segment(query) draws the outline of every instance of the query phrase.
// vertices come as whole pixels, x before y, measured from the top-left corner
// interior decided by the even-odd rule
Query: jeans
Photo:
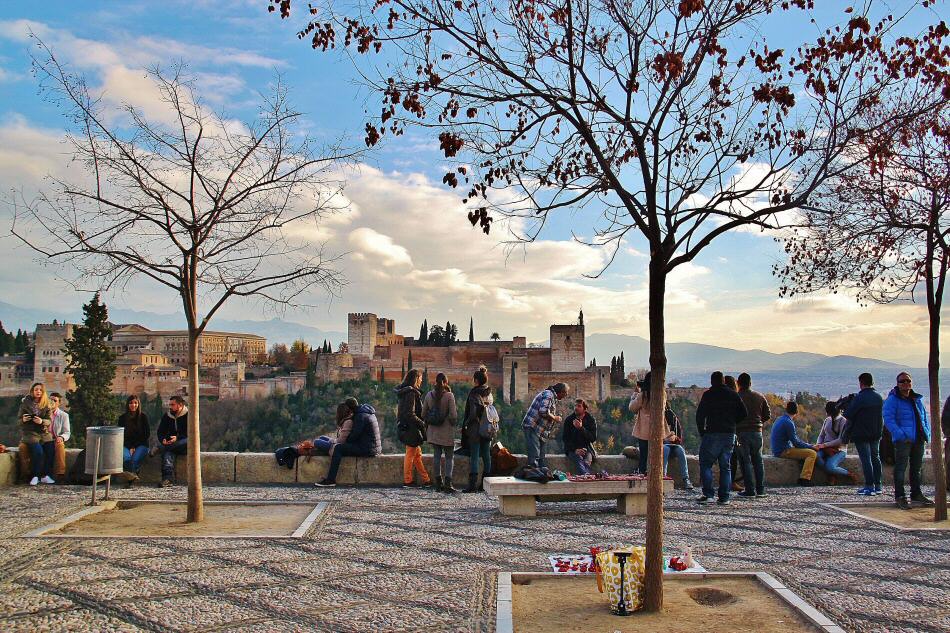
[[[762,454],[763,437],[761,432],[755,431],[743,431],[738,434],[738,448],[741,467],[745,484],[745,493],[765,494],[764,468]]]
[[[480,438],[477,443],[469,442],[470,474],[477,476],[478,472],[478,461],[480,456],[482,463],[482,473],[483,477],[489,475],[491,471],[491,440]]]
[[[905,472],[909,462],[911,498],[922,496],[921,487],[921,477],[922,463],[925,447],[924,437],[919,437],[916,442],[903,441],[894,443],[895,453],[894,476],[895,498],[905,497]]]
[[[824,464],[824,469],[827,473],[835,475],[849,475],[850,473],[844,468],[840,466],[841,462],[846,458],[847,454],[845,451],[840,451],[834,455],[829,457],[825,457]]]
[[[731,481],[730,460],[736,439],[736,435],[728,433],[707,433],[702,437],[699,454],[703,497],[711,498],[714,494],[712,468],[714,463],[718,463],[719,471],[718,499],[726,500],[730,497]]]
[[[435,477],[443,477],[447,483],[451,482],[454,468],[454,452],[453,447],[433,444],[433,468]],[[442,460],[443,454],[445,460],[444,469],[442,466]]]
[[[882,488],[882,464],[880,456],[880,439],[870,441],[854,441],[861,463],[866,487],[878,489]]]
[[[567,454],[568,460],[576,474],[584,475],[589,474],[592,472],[591,468],[587,461],[587,458],[572,452]]]
[[[638,470],[639,473],[644,474],[647,472],[648,464],[649,442],[648,440],[637,438],[639,451]]]
[[[124,470],[135,473],[139,472],[141,465],[148,453],[148,447],[143,445],[135,447],[133,451],[126,447],[123,448],[123,464]]]
[[[671,456],[675,457],[679,465],[680,476],[684,486],[690,483],[688,468],[685,451],[682,445],[676,444],[664,444],[663,450],[664,470],[664,475],[666,475],[668,468],[668,464]]]
[[[40,478],[51,474],[55,453],[55,440],[48,442],[28,444],[30,453],[31,465],[33,476]]]
[[[545,451],[545,447],[546,441],[541,439],[540,435],[534,429],[523,429],[526,441],[527,465],[541,467],[546,466]]]
[[[170,480],[174,477],[175,464],[177,455],[185,455],[187,451],[188,442],[187,438],[177,439],[172,445],[161,445],[162,457],[161,471],[163,480]]]
[[[353,444],[345,443],[334,445],[329,468],[325,479],[330,482],[335,482],[342,458],[346,456],[365,457],[370,457],[372,454]]]

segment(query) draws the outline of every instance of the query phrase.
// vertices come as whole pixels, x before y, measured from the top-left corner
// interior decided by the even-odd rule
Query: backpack
[[[278,465],[280,466],[284,466],[288,469],[293,469],[296,461],[299,455],[296,449],[288,446],[277,449],[274,454]]]
[[[67,474],[67,479],[71,484],[78,485],[92,485],[92,475],[85,473],[86,449],[84,448],[79,453],[76,459]]]
[[[497,410],[493,404],[489,404],[484,406],[482,413],[479,419],[479,437],[486,439],[493,439],[497,436],[499,429],[500,417]]]
[[[514,472],[514,478],[530,481],[537,483],[546,483],[556,478],[548,467],[524,466]]]
[[[509,476],[517,469],[518,465],[517,458],[505,447],[499,441],[491,446],[491,466],[492,464],[491,474],[501,476]]]
[[[437,400],[434,395],[432,399],[433,404],[426,413],[425,422],[427,426],[440,426],[445,423],[445,419],[441,414],[441,399]]]

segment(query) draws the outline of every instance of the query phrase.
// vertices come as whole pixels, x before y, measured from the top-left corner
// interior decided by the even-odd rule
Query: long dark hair
[[[134,394],[129,396],[126,401],[124,414],[127,420],[138,423],[142,415],[142,405],[140,399],[137,395]],[[134,417],[130,410],[129,405],[133,401],[137,401],[139,405],[134,415]]]
[[[640,388],[641,392],[641,396],[646,403],[650,400],[651,380],[651,372],[647,371],[642,379],[639,383]]]
[[[402,382],[398,387],[401,388],[408,386],[414,387],[417,380],[421,374],[421,371],[416,368],[408,370]]]
[[[474,372],[473,377],[476,386],[484,386],[488,380],[487,369],[483,364]]]
[[[435,382],[435,386],[434,390],[437,397],[440,399],[444,392],[449,391],[450,388],[445,374],[440,372],[436,375]]]

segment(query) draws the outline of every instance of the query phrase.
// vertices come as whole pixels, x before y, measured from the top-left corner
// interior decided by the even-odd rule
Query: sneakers
[[[754,498],[758,495],[753,491],[742,491],[737,494],[738,497],[747,498]]]
[[[875,496],[879,496],[883,494],[881,486],[875,486],[873,489],[873,493],[871,493]]]
[[[874,495],[874,489],[870,487],[863,487],[857,491],[857,494],[861,496],[870,496]]]
[[[695,489],[692,483],[688,480],[686,480],[683,485],[683,489],[687,491],[691,491]]]
[[[896,506],[900,509],[905,510],[909,510],[910,506],[906,497],[897,497],[896,500]]]
[[[29,484],[30,486],[34,486],[38,485],[39,481],[40,481],[39,478],[34,476],[30,481]]]
[[[160,484],[159,487],[163,488],[170,487],[174,484],[168,479],[163,479]]]
[[[416,488],[420,487],[413,481],[411,482],[407,482],[402,485],[403,488]]]
[[[706,505],[712,502],[711,498],[704,495],[695,500],[697,503],[701,505]]]
[[[723,498],[721,498],[717,499],[717,505],[729,505],[731,500],[727,497]]]
[[[337,485],[335,481],[325,478],[315,483],[315,486],[320,487],[334,487]]]
[[[759,498],[767,497],[768,496],[767,492],[763,489],[762,491],[756,491],[756,496]]]
[[[52,478],[47,475],[40,479],[40,482],[44,484],[55,484],[55,482]]]
[[[921,494],[919,495],[912,495],[910,500],[916,504],[922,507],[931,507],[935,506],[935,502]]]

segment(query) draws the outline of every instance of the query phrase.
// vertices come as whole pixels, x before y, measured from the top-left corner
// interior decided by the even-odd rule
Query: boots
[[[446,478],[441,489],[442,492],[452,494],[459,492],[453,487],[452,483],[451,478]]]
[[[435,476],[433,487],[436,492],[443,492],[443,478],[440,476]]]
[[[483,477],[479,480],[478,485],[478,491],[483,493],[484,489],[484,477]]]
[[[477,488],[478,480],[478,475],[469,473],[468,487],[462,492],[467,493],[473,493],[478,492],[478,486]]]

